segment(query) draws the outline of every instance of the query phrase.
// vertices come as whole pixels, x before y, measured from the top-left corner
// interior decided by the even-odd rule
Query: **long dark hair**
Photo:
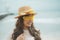
[[[19,17],[16,23],[16,29],[15,27],[14,31],[12,35],[12,39],[15,40],[16,40],[17,37],[24,32],[23,29],[23,24],[24,26],[23,21],[23,16],[22,16],[20,17]],[[33,23],[32,23],[31,27],[28,28],[28,29],[30,33],[35,39],[36,40],[41,40],[40,36],[40,32],[35,29]]]

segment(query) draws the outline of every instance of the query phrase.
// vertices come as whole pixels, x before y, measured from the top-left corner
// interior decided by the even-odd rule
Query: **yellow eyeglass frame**
[[[34,15],[30,15],[28,16],[24,16],[23,19],[26,20],[33,20],[34,19]]]

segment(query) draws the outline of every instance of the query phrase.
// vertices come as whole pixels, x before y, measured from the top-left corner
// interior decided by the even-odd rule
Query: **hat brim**
[[[17,18],[18,18],[22,16],[31,15],[36,15],[36,12],[35,14],[31,14],[21,15],[14,17]]]

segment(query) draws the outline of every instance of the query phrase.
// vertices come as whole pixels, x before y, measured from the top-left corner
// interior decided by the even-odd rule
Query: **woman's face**
[[[31,25],[33,22],[34,15],[27,15],[29,16],[25,16],[23,17],[24,21],[24,26],[27,27],[31,27]]]

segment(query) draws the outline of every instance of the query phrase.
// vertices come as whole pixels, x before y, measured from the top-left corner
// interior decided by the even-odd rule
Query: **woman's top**
[[[30,34],[28,30],[24,30],[24,34],[25,40],[34,40],[34,37]]]

